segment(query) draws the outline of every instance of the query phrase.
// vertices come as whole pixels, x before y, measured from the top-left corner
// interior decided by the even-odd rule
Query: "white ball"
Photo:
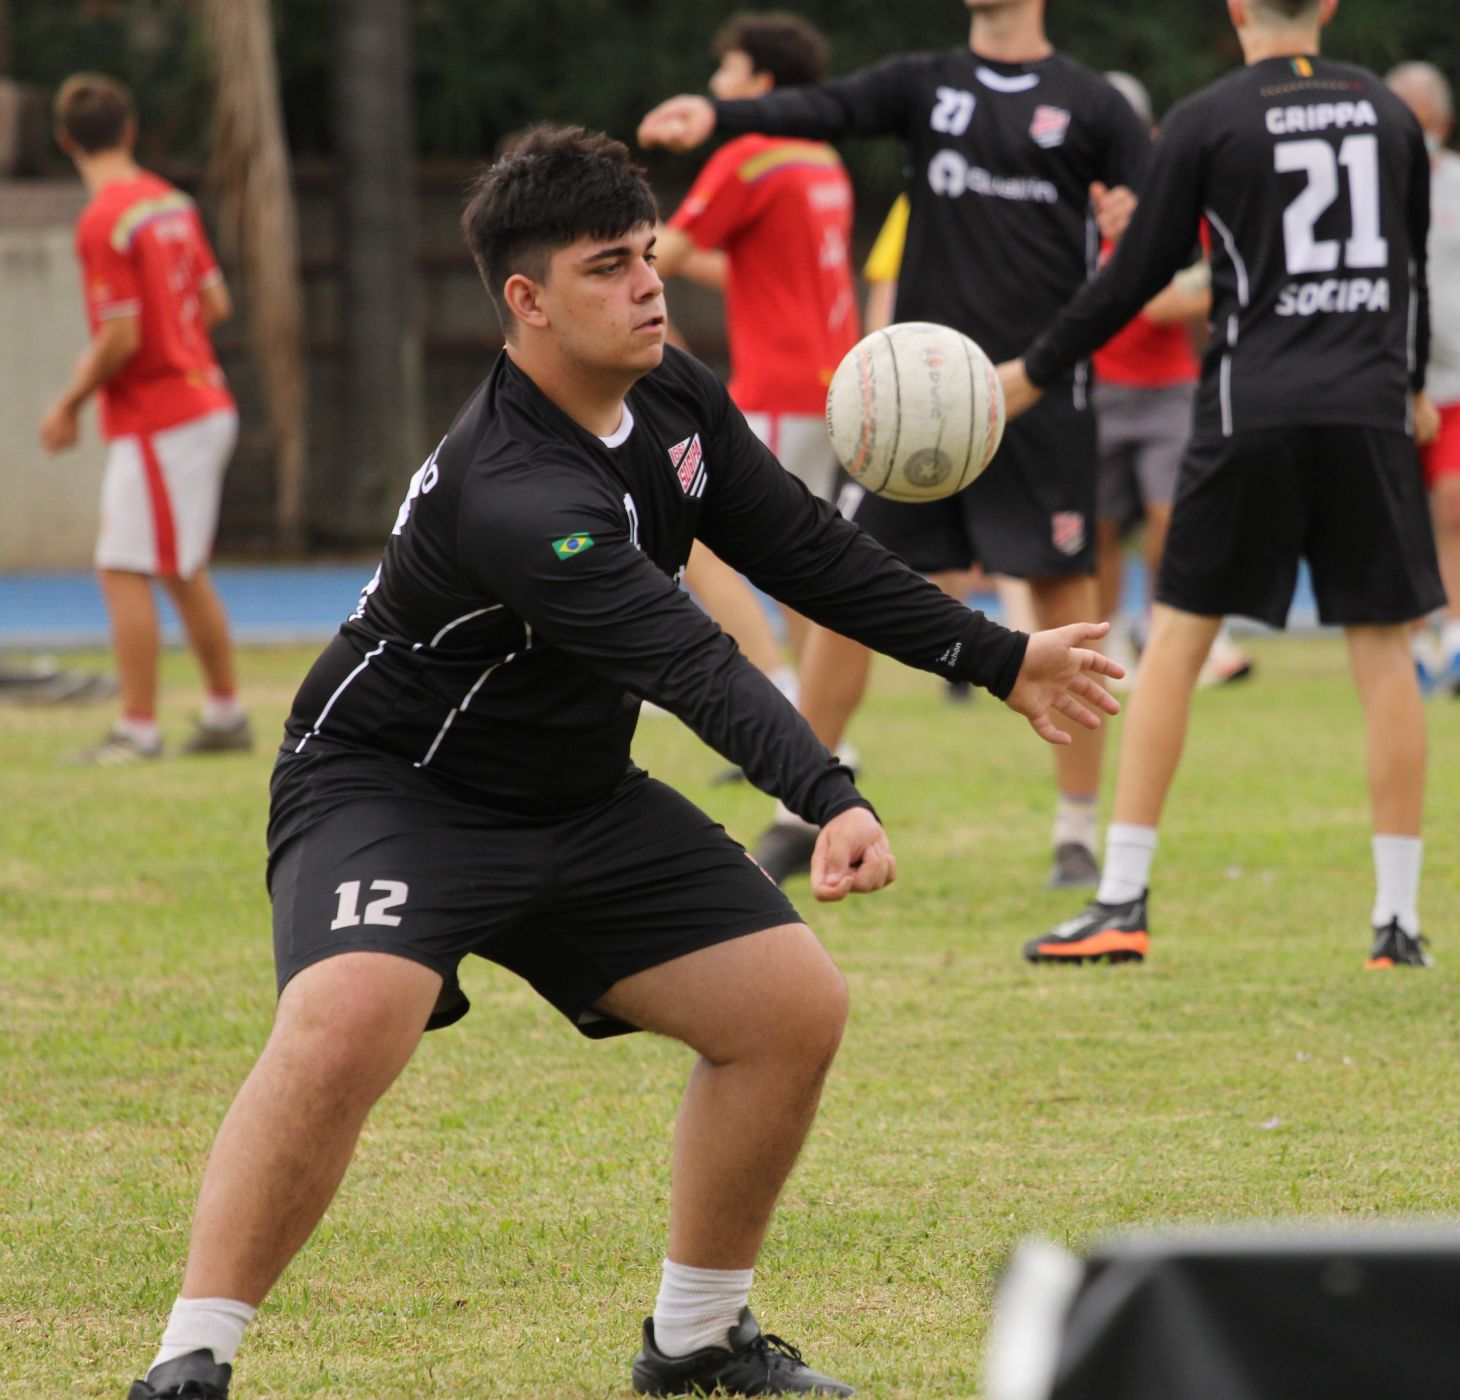
[[[870,333],[847,352],[832,377],[826,405],[827,430],[841,465],[859,486],[893,501],[920,502],[945,498],[965,488],[987,467],[1002,440],[1005,418],[1004,395],[993,363],[975,342],[951,328],[929,322],[904,322]]]

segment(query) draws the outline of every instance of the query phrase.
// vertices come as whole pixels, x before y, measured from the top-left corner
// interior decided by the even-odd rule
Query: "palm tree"
[[[284,130],[268,0],[205,0],[205,25],[218,77],[210,178],[220,195],[220,240],[226,255],[240,266],[248,295],[250,339],[261,374],[274,440],[276,466],[275,527],[278,545],[297,551],[305,540],[304,464],[305,460],[306,378],[302,345],[303,316],[296,214]]]

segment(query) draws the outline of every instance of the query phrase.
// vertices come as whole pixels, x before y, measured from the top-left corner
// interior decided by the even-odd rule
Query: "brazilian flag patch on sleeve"
[[[561,560],[570,558],[592,548],[595,542],[591,535],[585,534],[574,534],[552,542],[551,546],[557,557]]]

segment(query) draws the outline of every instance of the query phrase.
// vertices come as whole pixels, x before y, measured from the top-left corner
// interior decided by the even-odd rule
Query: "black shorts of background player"
[[[964,0],[972,15],[968,44],[947,52],[898,55],[840,80],[777,91],[756,100],[712,103],[689,95],[668,100],[643,119],[639,141],[685,150],[717,134],[747,131],[828,139],[850,135],[895,134],[904,142],[911,181],[906,249],[897,284],[895,318],[945,323],[969,335],[997,360],[1020,351],[1091,273],[1098,242],[1095,223],[1118,225],[1144,169],[1150,137],[1121,95],[1099,75],[1054,50],[1044,30],[1044,0]],[[976,558],[988,572],[1028,578],[1035,620],[1045,628],[1088,615],[1094,606],[1094,435],[1084,364],[1070,367],[1047,402],[1024,424],[1011,424],[994,465],[957,500],[913,506],[867,500],[857,519],[881,541],[950,587]],[[1086,733],[1056,755],[1055,886],[1095,884],[1101,735]],[[835,748],[866,689],[868,652],[836,634],[812,633],[804,647],[800,708],[822,741]],[[804,870],[815,836],[784,811],[756,849],[778,876]]]
[[[1079,643],[1105,632],[1094,623],[1024,637],[954,604],[808,492],[759,443],[711,371],[666,346],[663,286],[653,268],[655,201],[623,145],[579,129],[539,128],[485,173],[463,216],[467,236],[503,325],[508,347],[411,483],[375,578],[300,687],[271,786],[270,876],[280,997],[272,1036],[219,1130],[201,1190],[183,1286],[157,1358],[130,1400],[219,1400],[246,1322],[328,1207],[368,1111],[409,1060],[423,1031],[466,1014],[456,968],[470,954],[518,972],[587,1036],[641,1029],[680,1039],[700,1055],[678,1116],[670,1232],[661,1290],[632,1371],[639,1392],[851,1393],[760,1332],[747,1306],[751,1273],[775,1200],[805,1137],[845,1020],[847,987],[828,955],[782,895],[720,827],[629,761],[640,696],[676,714],[762,786],[822,826],[812,888],[823,899],[880,888],[896,870],[884,833],[864,798],[791,707],[677,585],[695,538],[803,612],[940,676],[985,683],[1056,743],[1055,714],[1091,725],[1114,706],[1096,678],[1119,669]]]
[[[1159,580],[1151,637],[1132,693],[1101,887],[1087,912],[1025,946],[1035,960],[1140,959],[1149,947],[1146,896],[1160,813],[1183,746],[1192,686],[1223,613],[1247,614],[1279,627],[1285,622],[1300,556],[1310,561],[1321,621],[1344,628],[1367,728],[1376,887],[1369,967],[1428,966],[1417,916],[1426,725],[1408,644],[1408,625],[1443,599],[1415,448],[1415,425],[1434,422],[1423,388],[1428,337],[1425,253],[1429,216],[1429,159],[1415,118],[1373,73],[1317,57],[1319,33],[1336,0],[1228,0],[1247,65],[1178,106],[1165,118],[1140,206],[1111,262],[1019,360],[1000,367],[1012,412],[1029,403],[1070,362],[1102,342],[1180,266],[1203,216],[1211,225],[1214,345],[1206,357],[1190,447],[1183,463]]]

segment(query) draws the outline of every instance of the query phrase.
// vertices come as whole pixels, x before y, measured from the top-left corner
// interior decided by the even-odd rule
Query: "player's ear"
[[[1230,20],[1234,28],[1239,30],[1245,27],[1248,21],[1248,14],[1246,5],[1243,0],[1227,0],[1227,8]]]
[[[1321,0],[1319,15],[1319,23],[1320,27],[1328,24],[1333,17],[1338,7],[1339,0]]]
[[[503,283],[502,298],[515,320],[522,325],[541,328],[548,324],[548,318],[542,303],[542,285],[523,273],[514,273]]]

